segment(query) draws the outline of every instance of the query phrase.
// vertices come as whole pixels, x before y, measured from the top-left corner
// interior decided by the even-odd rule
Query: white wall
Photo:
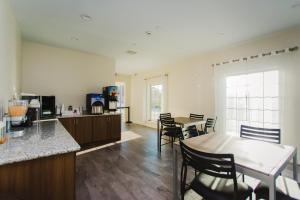
[[[145,116],[146,110],[145,104],[146,88],[144,78],[160,74],[169,73],[168,89],[169,91],[168,104],[168,111],[172,113],[175,116],[186,116],[191,112],[202,113],[208,116],[214,117],[215,113],[214,86],[214,70],[211,66],[213,63],[225,61],[246,56],[256,55],[260,53],[289,47],[298,46],[300,47],[300,27],[290,29],[268,35],[263,36],[254,40],[242,42],[238,44],[203,54],[195,55],[181,61],[174,60],[174,62],[157,70],[132,76],[132,117],[134,122],[145,124]],[[297,123],[298,117],[294,114],[300,112],[300,106],[295,102],[299,102],[300,98],[300,90],[293,95],[292,104],[294,108],[295,112],[291,112],[292,117],[294,122],[284,134],[283,139],[283,143],[297,146],[300,150],[300,136],[296,130]],[[299,66],[300,68],[300,63],[299,59],[295,59]],[[226,65],[222,65],[221,67],[226,67]],[[298,160],[300,160],[300,153],[299,156]]]
[[[77,106],[85,106],[85,98],[87,93],[96,92],[102,92],[102,87],[109,85],[114,84],[115,80],[115,60],[103,56],[76,51],[68,49],[54,47],[27,41],[24,40],[22,50],[22,92],[33,93],[40,95],[56,95],[56,105],[62,104]]]
[[[21,71],[20,64],[20,53],[21,39],[20,34],[14,14],[12,11],[10,4],[8,0],[1,0],[0,3],[0,104],[4,103],[5,108],[6,107],[8,99],[10,99],[15,91],[18,92],[20,88],[20,75]]]
[[[132,76],[132,97],[131,101],[132,107],[132,118],[134,122],[141,124],[145,124],[146,120],[146,84],[144,79],[150,77],[164,74],[168,74],[168,96],[167,111],[172,113],[173,116],[187,116],[191,113],[205,114],[205,116],[214,117],[214,92],[213,69],[207,60],[197,57],[178,62],[167,66],[162,69]]]

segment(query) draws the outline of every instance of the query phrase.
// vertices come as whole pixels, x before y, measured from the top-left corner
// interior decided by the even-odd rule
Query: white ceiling
[[[300,24],[300,0],[11,0],[20,25],[23,37],[27,39],[57,46],[65,47],[108,56],[116,59],[118,73],[135,73],[151,69],[176,60],[189,55],[219,48],[245,40]],[[92,21],[85,21],[80,18],[81,13],[92,17]],[[126,50],[133,50],[139,52],[134,55],[127,54]],[[144,31],[151,31],[151,36],[146,35]]]

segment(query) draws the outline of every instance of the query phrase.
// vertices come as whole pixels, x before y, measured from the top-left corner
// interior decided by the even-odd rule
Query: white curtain
[[[252,59],[243,62],[228,64],[214,67],[215,91],[215,104],[216,114],[218,117],[218,121],[216,129],[218,133],[226,133],[226,77],[243,74],[248,74],[267,71],[278,70],[279,74],[279,126],[282,132],[282,143],[297,146],[300,150],[300,116],[299,118],[300,110],[300,53],[299,51],[273,56],[268,56],[260,58]]]

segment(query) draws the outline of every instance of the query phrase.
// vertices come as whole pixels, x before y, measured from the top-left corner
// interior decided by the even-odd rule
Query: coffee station
[[[118,91],[118,86],[109,86],[103,88],[103,93],[91,93],[86,95],[86,111],[81,114],[65,115],[58,116],[58,119],[73,137],[83,148],[87,148],[99,145],[108,143],[115,142],[121,139],[121,115],[117,113]]]
[[[15,95],[7,104],[7,108],[0,109],[1,118],[0,123],[0,151],[2,152],[0,158],[0,174],[3,180],[0,186],[0,191],[9,191],[19,195],[27,199],[44,199],[52,194],[56,196],[51,199],[56,199],[57,195],[61,199],[74,199],[75,192],[74,188],[76,155],[77,151],[121,140],[121,115],[117,113],[118,89],[115,85],[103,88],[103,93],[91,93],[86,95],[86,109],[79,112],[69,106],[67,108],[61,107],[57,109],[55,100],[55,96],[43,96],[24,94],[19,96]],[[25,188],[28,183],[32,184],[32,191],[29,191]],[[17,174],[13,177],[9,174]],[[70,184],[63,184],[67,181]]]

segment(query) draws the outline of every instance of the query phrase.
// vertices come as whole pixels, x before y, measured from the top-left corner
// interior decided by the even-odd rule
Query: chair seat
[[[279,176],[276,180],[276,199],[279,200],[299,200],[300,198],[300,191],[299,186],[297,182],[291,179],[281,176]],[[269,197],[269,189],[268,185],[262,182],[256,187],[255,191],[254,191],[257,197],[257,198],[264,199],[268,199]]]
[[[232,179],[226,179],[213,177],[205,174],[201,173],[193,180],[190,186],[190,188],[197,192],[198,193],[206,199],[217,200],[233,200],[234,198],[234,184]],[[239,195],[238,199],[246,199],[252,195],[253,190],[251,187],[244,183],[238,181],[238,195]]]

